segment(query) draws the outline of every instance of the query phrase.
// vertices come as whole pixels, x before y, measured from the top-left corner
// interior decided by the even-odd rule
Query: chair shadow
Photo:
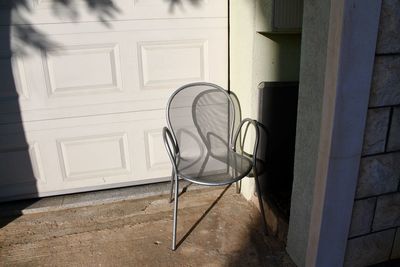
[[[207,209],[203,214],[192,226],[180,240],[177,244],[176,247],[177,250],[180,246],[187,238],[196,228],[201,222],[208,214],[213,208],[220,200],[229,188],[230,188],[231,184],[225,187],[225,188],[220,194],[214,201]]]
[[[180,193],[178,194],[178,198],[182,195],[187,192],[188,188],[194,184],[191,182],[190,182],[182,188]],[[173,200],[172,198],[172,200],[171,203]]]

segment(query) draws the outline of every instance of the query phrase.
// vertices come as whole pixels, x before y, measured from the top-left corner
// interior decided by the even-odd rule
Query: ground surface
[[[174,253],[170,249],[172,218],[172,205],[168,203],[165,196],[126,201],[23,215],[17,218],[0,218],[0,266],[202,266],[294,266],[284,251],[283,245],[271,237],[263,235],[258,210],[232,189],[212,189],[185,192],[179,199],[178,241],[188,233],[190,233]]]

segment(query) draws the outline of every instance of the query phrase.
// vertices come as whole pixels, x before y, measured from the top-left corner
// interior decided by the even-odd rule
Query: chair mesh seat
[[[252,168],[252,164],[251,160],[235,152],[230,150],[223,156],[213,156],[197,157],[183,156],[178,158],[177,171],[178,169],[178,175],[185,179],[198,184],[213,185],[223,185],[230,184],[239,180],[248,174]]]
[[[167,109],[167,116],[170,128],[173,133],[180,152],[176,159],[177,175],[192,182],[205,185],[223,185],[232,183],[239,180],[248,174],[251,170],[253,165],[251,160],[237,153],[231,149],[235,118],[235,108],[229,95],[221,88],[216,88],[215,85],[203,84],[192,84],[179,90],[172,96]]]

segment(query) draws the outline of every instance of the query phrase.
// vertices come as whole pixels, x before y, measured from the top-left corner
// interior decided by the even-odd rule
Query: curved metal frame
[[[241,122],[234,136],[232,150],[236,151],[236,143],[239,135],[244,124],[247,123],[247,127],[250,125],[253,125],[256,135],[253,150],[253,154],[252,158],[253,162],[253,173],[255,181],[257,193],[262,220],[263,225],[264,229],[264,232],[267,233],[266,221],[265,217],[265,213],[263,205],[261,191],[261,187],[259,182],[258,175],[256,167],[257,160],[257,156],[259,141],[259,122],[248,118],[244,118]],[[243,151],[243,153],[247,154],[247,153]],[[246,134],[247,132],[247,128],[246,129]]]
[[[173,167],[171,177],[171,181],[170,202],[174,201],[173,224],[173,231],[172,250],[176,250],[176,241],[177,219],[178,202],[179,180],[179,176],[186,180],[199,184],[209,186],[217,186],[235,183],[235,182],[239,181],[246,176],[253,170],[259,202],[264,231],[266,232],[266,225],[265,216],[261,194],[260,186],[257,174],[256,165],[256,157],[258,149],[259,139],[259,123],[255,120],[247,118],[241,121],[235,134],[233,136],[233,131],[235,120],[235,110],[233,101],[227,91],[215,84],[204,82],[199,82],[195,83],[191,83],[178,88],[170,97],[167,103],[166,112],[166,118],[168,127],[164,127],[162,133],[164,144]],[[189,87],[197,86],[201,86],[203,85],[208,86],[218,90],[224,93],[229,101],[233,116],[231,124],[231,133],[229,133],[229,142],[228,146],[232,151],[236,153],[236,146],[237,140],[243,126],[247,123],[246,130],[251,125],[253,125],[256,133],[256,137],[253,150],[253,156],[243,151],[243,153],[248,158],[252,158],[252,167],[247,172],[228,182],[213,183],[199,182],[183,175],[179,174],[177,167],[177,160],[179,160],[180,151],[176,136],[171,125],[169,113],[172,100],[179,92]]]
[[[172,135],[176,144],[177,144],[176,137],[172,127],[170,121],[169,111],[171,103],[174,97],[181,91],[189,87],[197,86],[201,86],[203,85],[212,87],[215,89],[219,90],[226,95],[227,98],[233,111],[233,116],[232,120],[231,129],[235,128],[234,127],[235,115],[235,111],[233,101],[227,91],[225,90],[221,87],[217,85],[211,83],[203,82],[195,82],[197,83],[193,83],[187,84],[177,89],[169,98],[167,103],[166,112],[166,119],[168,128],[172,130]],[[233,132],[232,130],[229,140],[231,144],[230,145],[232,144]],[[178,146],[178,150],[179,152],[179,148]]]

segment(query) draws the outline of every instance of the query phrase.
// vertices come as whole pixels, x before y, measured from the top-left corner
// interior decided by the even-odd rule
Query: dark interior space
[[[276,216],[288,222],[290,213],[290,206],[293,178],[294,157],[296,128],[298,89],[298,82],[264,82],[259,85],[259,120],[265,130],[261,135],[259,155],[265,165],[265,170],[260,180],[262,184],[263,199],[272,210]]]

